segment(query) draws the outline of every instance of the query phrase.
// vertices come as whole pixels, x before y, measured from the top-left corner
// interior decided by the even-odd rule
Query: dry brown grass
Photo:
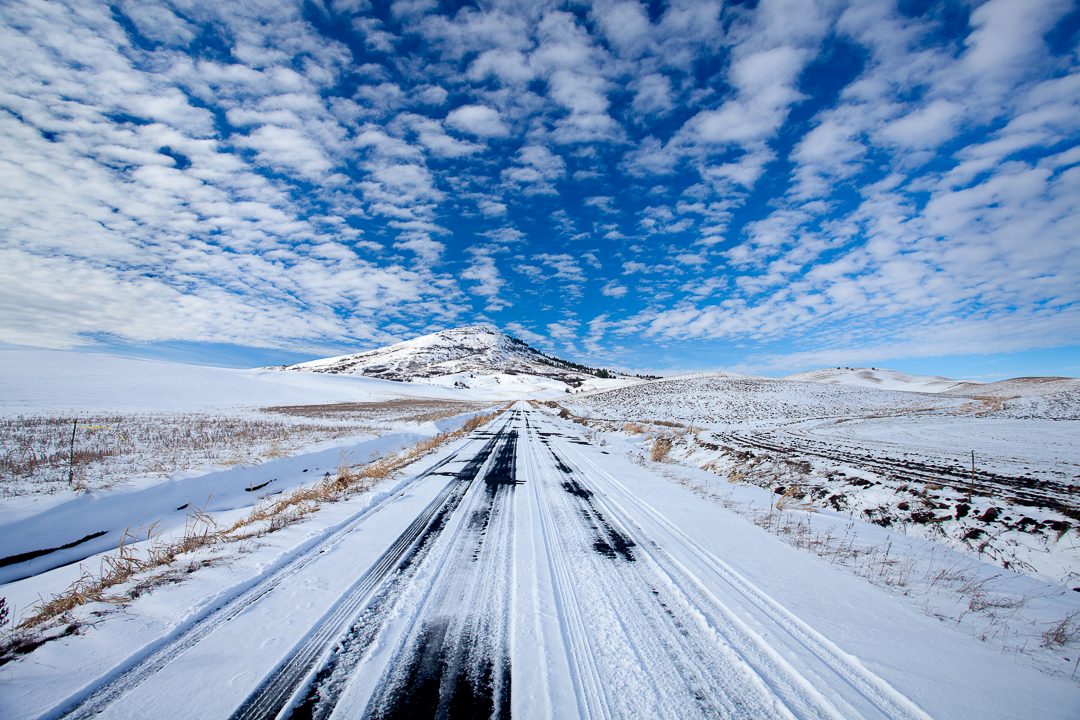
[[[65,489],[84,490],[103,488],[136,476],[157,475],[166,476],[182,470],[213,465],[230,465],[284,456],[309,443],[364,434],[379,434],[381,429],[368,424],[295,419],[274,419],[255,416],[222,416],[194,413],[164,415],[23,416],[0,419],[0,496],[51,494]],[[71,443],[73,424],[77,426],[73,453]]]
[[[1063,646],[1080,638],[1080,612],[1072,612],[1058,622],[1051,624],[1047,630],[1042,634],[1042,647]]]
[[[340,501],[370,489],[449,441],[465,435],[489,422],[503,412],[505,408],[494,413],[472,417],[458,430],[446,432],[369,463],[355,463],[350,453],[341,453],[336,475],[259,503],[245,516],[226,527],[221,527],[213,517],[197,509],[192,511],[182,537],[176,540],[163,541],[153,525],[145,531],[125,532],[116,554],[104,557],[98,574],[87,571],[67,589],[34,608],[33,614],[18,625],[19,629],[26,631],[65,615],[78,606],[93,602],[124,603],[133,596],[108,594],[110,589],[129,581],[138,574],[171,566],[180,557],[208,547],[260,537],[293,524],[315,511],[324,503]],[[144,557],[128,544],[143,535],[150,543]],[[139,584],[144,588],[153,586],[155,580],[151,577]]]
[[[807,512],[817,512],[812,504],[807,498],[809,493],[806,489],[794,483],[782,493],[780,499],[775,503],[775,508],[780,511],[791,510],[797,510]]]
[[[916,555],[894,547],[891,538],[875,544],[861,542],[853,518],[841,529],[827,519],[816,523],[812,508],[799,501],[799,496],[804,489],[794,485],[783,493],[779,501],[761,506],[733,499],[731,491],[718,490],[708,479],[689,476],[665,465],[659,472],[700,497],[718,503],[793,546],[813,553],[830,563],[844,567],[857,576],[892,593],[913,598],[922,598],[922,612],[971,631],[973,638],[984,642],[994,640],[1002,642],[1002,651],[1026,652],[1030,635],[1026,628],[1035,628],[1034,620],[1025,619],[1026,607],[1040,595],[1020,594],[1006,585],[1006,578],[1001,575],[988,576],[979,570],[979,564],[952,553],[934,550]],[[1041,648],[1063,647],[1080,639],[1080,613],[1071,613],[1060,620],[1043,625],[1044,630],[1037,635]],[[748,481],[742,474],[728,478],[731,482]]]
[[[655,439],[650,450],[650,459],[654,462],[664,462],[673,446],[673,442],[671,438],[664,436]]]
[[[333,420],[350,420],[358,418],[366,422],[402,422],[419,423],[438,420],[486,407],[487,404],[418,398],[410,398],[376,402],[358,403],[354,402],[329,404],[290,406],[279,406],[262,408],[261,412],[282,414],[292,416]]]
[[[271,407],[256,413],[229,416],[205,413],[60,415],[29,415],[0,419],[0,497],[34,494],[52,494],[62,490],[85,491],[107,487],[137,476],[169,475],[182,470],[218,465],[235,465],[288,456],[308,444],[364,434],[378,435],[394,425],[429,422],[482,408],[481,404],[423,399],[407,399],[382,402]],[[76,426],[74,449],[71,442],[73,425]]]

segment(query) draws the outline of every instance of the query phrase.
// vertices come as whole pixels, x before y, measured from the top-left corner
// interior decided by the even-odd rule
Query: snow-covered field
[[[342,459],[363,460],[386,454],[461,425],[465,419],[498,403],[464,395],[459,390],[370,379],[200,367],[101,355],[46,351],[0,351],[0,584],[93,557],[127,542],[155,534],[181,532],[189,523],[192,510],[215,513],[251,508],[260,501],[336,472]],[[34,591],[25,597],[16,593],[10,602],[25,610],[40,596]]]
[[[670,436],[670,457],[716,472],[727,479],[756,484],[815,508],[830,508],[879,525],[938,542],[969,555],[1067,587],[1080,587],[1080,507],[1080,394],[1072,392],[1012,399],[970,398],[884,391],[851,386],[724,376],[671,380],[563,401],[574,414],[607,421],[606,428],[663,420],[682,424],[682,429],[647,426],[657,434]]]
[[[974,637],[993,636],[1005,651],[1027,652],[1039,643],[1037,630],[1052,625],[1053,612],[1067,619],[1075,640],[1080,631],[1080,535],[1080,394],[1072,391],[1008,399],[881,391],[856,386],[705,374],[560,401],[584,426],[633,441],[640,459],[659,459],[663,474],[786,539],[916,603],[928,614],[969,629]],[[1048,614],[1047,597],[1064,604]],[[686,467],[707,470],[687,479]]]
[[[308,450],[367,447],[374,438],[385,437],[378,447],[387,447],[440,431],[435,422],[492,406],[493,401],[452,389],[370,379],[200,367],[102,355],[44,351],[2,351],[0,361],[0,497],[15,498],[0,506],[0,517],[10,521],[92,491],[114,489],[122,494],[140,491],[181,473],[189,477],[232,467],[261,464]]]
[[[917,376],[886,369],[870,368],[853,368],[837,367],[807,371],[786,376],[784,380],[799,382],[809,382],[871,388],[889,390],[934,393],[944,392],[969,383],[938,376]]]
[[[405,397],[476,400],[478,394],[432,385],[422,386],[354,376],[331,376],[313,373],[291,373],[265,369],[243,370],[196,366],[99,354],[41,350],[0,350],[0,415],[12,416],[24,413],[55,412],[177,412],[387,400]]]
[[[445,715],[543,717],[697,717],[1074,718],[1080,714],[1080,593],[1068,589],[1079,568],[1073,487],[1079,466],[1077,399],[1069,393],[997,401],[713,373],[527,403],[361,491],[309,502],[282,524],[269,519],[245,540],[181,548],[167,564],[137,566],[107,591],[20,635],[21,649],[0,667],[0,717],[407,717]],[[253,506],[334,477],[344,448],[361,460],[425,440],[494,402],[487,392],[328,374],[219,370],[110,358],[46,353],[9,359],[0,395],[2,417],[121,417],[276,418],[314,432],[362,425],[351,416],[366,409],[364,433],[295,446],[286,458],[254,453],[238,466],[133,476],[87,493],[68,490],[0,498],[0,594],[22,619],[36,604],[129,558],[148,557],[174,538],[190,538],[193,509],[207,532],[249,516]],[[122,558],[112,549],[124,535],[131,542]]]

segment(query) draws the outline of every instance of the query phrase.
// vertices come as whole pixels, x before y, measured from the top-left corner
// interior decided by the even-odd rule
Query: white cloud
[[[504,226],[493,230],[482,233],[483,236],[488,238],[497,243],[501,243],[505,246],[521,242],[526,239],[526,235],[515,228],[508,226]]]
[[[369,50],[388,54],[395,52],[399,38],[383,29],[382,22],[374,18],[353,18],[352,23],[352,29],[364,39],[365,44]]]
[[[643,76],[629,86],[636,91],[632,104],[633,110],[640,115],[653,116],[651,115],[666,116],[673,110],[672,88],[670,79],[665,75],[656,73]]]
[[[565,320],[559,322],[547,324],[548,335],[557,340],[561,340],[565,342],[573,341],[576,337],[576,327],[577,323]]]
[[[526,193],[541,194],[556,194],[553,181],[565,176],[565,161],[559,156],[553,153],[546,146],[530,145],[520,149],[513,160],[517,166],[502,170],[502,177],[511,183],[525,186]]]
[[[433,156],[441,158],[460,158],[472,155],[485,149],[483,145],[461,141],[446,134],[441,124],[434,120],[410,113],[403,113],[395,120],[417,134],[417,139]]]
[[[233,141],[237,146],[253,149],[259,162],[273,168],[295,171],[302,175],[313,178],[323,178],[333,166],[330,160],[324,154],[321,147],[303,133],[291,128],[268,125],[260,127],[244,138],[238,138]]]
[[[700,253],[680,253],[674,256],[674,260],[680,264],[686,265],[697,266],[707,265],[709,261],[705,256]]]
[[[473,248],[473,260],[469,266],[460,273],[460,277],[465,280],[475,281],[478,283],[470,288],[470,292],[486,298],[487,304],[486,309],[491,312],[495,312],[513,304],[502,298],[501,293],[505,283],[495,264],[494,259],[483,248]]]
[[[394,248],[409,250],[413,252],[420,258],[429,263],[437,261],[445,250],[445,245],[437,241],[435,241],[425,234],[416,234],[400,240],[394,244]]]
[[[482,214],[488,217],[496,217],[505,216],[507,212],[507,208],[506,204],[490,199],[485,198],[478,201],[478,207]]]
[[[558,315],[602,265],[596,253],[566,252],[562,242],[603,243],[604,262],[618,265],[651,309],[629,319],[616,317],[628,287],[606,280],[600,294],[613,302],[599,327],[670,337],[833,342],[872,332],[913,353],[937,337],[929,328],[949,327],[967,348],[1049,343],[1077,336],[1064,322],[1077,298],[1077,264],[1080,83],[1075,52],[1052,57],[1043,38],[1073,6],[1067,2],[995,0],[973,5],[967,37],[944,37],[939,12],[908,18],[889,3],[668,2],[652,20],[641,2],[598,0],[581,13],[550,4],[490,4],[439,14],[430,0],[395,3],[386,24],[372,17],[368,0],[321,2],[306,11],[296,5],[119,3],[115,9],[14,0],[0,9],[0,75],[8,114],[0,117],[0,223],[11,268],[1,330],[7,338],[71,345],[103,331],[136,341],[172,338],[273,345],[373,335],[379,323],[401,328],[450,324],[465,312],[465,286],[497,313],[527,276],[560,292],[550,307],[513,310]],[[862,58],[861,74],[824,107],[808,102],[798,125],[788,115],[803,102],[801,74],[827,48],[847,44]],[[48,325],[73,300],[43,280],[50,273],[93,289],[101,298]],[[349,23],[363,58],[304,19],[309,10]],[[210,57],[195,38],[209,27],[230,46],[228,59]],[[594,224],[596,213],[634,206],[634,225]],[[457,277],[430,268],[480,242]],[[495,254],[511,247],[520,276],[502,277]],[[112,13],[123,13],[152,47],[134,44]],[[552,197],[561,191],[591,208],[579,218]],[[556,322],[560,340],[571,342],[579,324]],[[608,331],[589,332],[591,353]],[[627,247],[626,231],[647,248]],[[398,54],[418,40],[423,51]]]
[[[962,112],[962,107],[945,99],[938,99],[926,106],[917,109],[903,117],[888,123],[879,132],[884,139],[910,149],[923,149],[934,148],[951,138],[956,133],[956,124]]]
[[[624,297],[628,291],[626,287],[622,285],[617,281],[612,280],[605,284],[601,291],[603,295],[618,299]]]
[[[618,212],[612,205],[614,198],[610,196],[592,196],[584,198],[583,204],[587,206],[595,207],[605,213],[610,214]]]
[[[185,46],[196,37],[197,29],[165,7],[158,5],[153,5],[127,0],[121,4],[122,11],[138,29],[141,34],[152,40],[176,46]]]
[[[542,347],[548,344],[546,337],[530,330],[521,324],[516,322],[510,322],[505,325],[505,329],[512,335],[534,346],[538,345]]]
[[[426,105],[437,106],[441,106],[447,101],[449,93],[445,88],[434,85],[427,85],[417,88],[414,92],[415,97],[422,103]]]
[[[586,278],[575,257],[565,253],[553,254],[543,253],[533,257],[555,271],[553,279],[576,283],[583,283]]]
[[[489,107],[477,105],[465,105],[450,112],[446,119],[447,124],[463,132],[482,137],[505,137],[509,135],[509,129],[502,121],[498,111]]]
[[[492,49],[481,54],[473,61],[468,70],[467,75],[469,79],[475,82],[480,82],[492,76],[507,84],[515,84],[528,82],[535,77],[535,73],[528,63],[526,56],[517,50]]]
[[[608,40],[623,54],[629,57],[635,57],[640,55],[648,38],[652,33],[652,25],[641,3],[630,1],[612,3],[602,6],[599,12],[594,11],[598,18],[598,22]]]
[[[765,140],[773,136],[786,117],[791,104],[805,97],[793,87],[797,77],[808,56],[806,52],[790,47],[780,47],[749,55],[736,62],[731,71],[731,79],[739,90],[739,99],[726,102],[718,110],[701,112],[687,123],[685,130],[692,137],[708,143],[742,143]]]

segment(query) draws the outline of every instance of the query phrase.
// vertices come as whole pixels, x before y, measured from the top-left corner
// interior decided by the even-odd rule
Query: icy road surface
[[[171,717],[294,718],[633,717],[682,718],[927,718],[918,705],[689,537],[605,470],[604,452],[573,435],[573,426],[540,412],[518,409],[504,416],[393,495],[367,509],[203,617],[58,706],[45,716],[121,718]]]

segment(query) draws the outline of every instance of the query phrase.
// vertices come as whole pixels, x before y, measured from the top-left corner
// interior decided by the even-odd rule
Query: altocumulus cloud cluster
[[[1068,0],[607,1],[265,0],[259,2],[11,0],[0,5],[0,308],[0,342],[47,347],[180,341],[306,351],[367,347],[441,328],[484,320],[547,348],[639,367],[679,343],[730,350],[715,357],[762,369],[947,354],[1003,352],[1080,345],[1080,107],[1079,10]]]

